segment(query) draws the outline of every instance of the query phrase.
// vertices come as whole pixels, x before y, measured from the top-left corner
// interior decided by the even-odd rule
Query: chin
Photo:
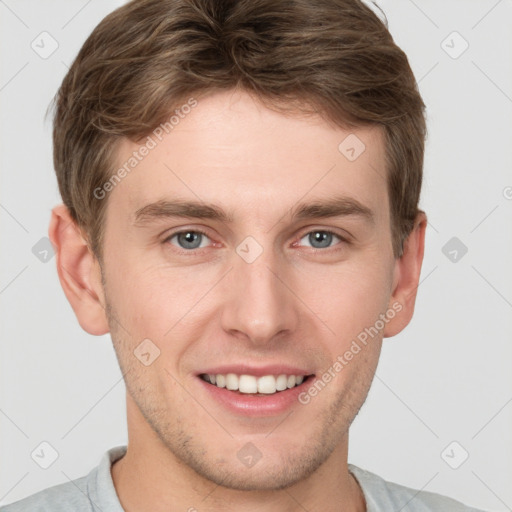
[[[263,463],[261,459],[256,465],[251,468],[241,468],[235,464],[223,467],[216,464],[205,464],[204,462],[198,467],[191,466],[200,476],[222,487],[239,491],[251,491],[270,492],[288,488],[307,478],[321,465],[321,461],[311,466],[302,465],[302,466],[283,464],[270,465]]]
[[[175,437],[165,443],[171,452],[200,477],[222,487],[234,490],[269,492],[288,488],[311,476],[332,454],[338,441],[334,438],[328,439],[321,435],[312,435],[309,442],[299,443],[286,443],[286,439],[273,443],[269,439],[252,441],[239,442],[235,439],[230,439],[229,446],[214,446],[220,453],[215,453],[208,447],[201,448],[191,437],[181,437],[181,442]],[[244,464],[244,459],[248,453],[253,459]],[[316,438],[316,442],[311,441]]]

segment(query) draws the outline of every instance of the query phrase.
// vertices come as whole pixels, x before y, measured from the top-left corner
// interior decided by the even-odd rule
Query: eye
[[[334,233],[330,231],[324,230],[315,230],[308,233],[299,240],[301,241],[306,240],[310,247],[317,249],[322,249],[331,247],[333,240],[336,239],[339,241],[344,241],[344,239]]]
[[[206,247],[208,244],[204,242],[209,239],[205,233],[201,231],[195,230],[186,230],[179,232],[175,233],[166,239],[166,241],[172,244],[177,246],[182,249],[191,250]],[[172,242],[176,239],[176,243]]]
[[[189,251],[206,247],[211,241],[205,232],[198,230],[184,230],[170,235],[165,241],[181,249]],[[327,230],[313,230],[302,237],[299,242],[293,245],[304,245],[312,247],[314,249],[324,249],[329,248],[335,243],[347,240],[331,231]]]

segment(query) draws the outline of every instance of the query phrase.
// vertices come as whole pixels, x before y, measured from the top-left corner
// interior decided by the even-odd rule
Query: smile
[[[303,383],[309,376],[299,375],[288,375],[284,374],[276,375],[266,375],[259,377],[245,374],[239,375],[232,373],[226,374],[201,374],[199,378],[219,388],[225,388],[228,390],[245,394],[258,394],[269,395],[281,392],[296,387]]]

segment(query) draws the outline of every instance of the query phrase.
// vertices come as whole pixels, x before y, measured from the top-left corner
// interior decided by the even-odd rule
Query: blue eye
[[[178,248],[188,252],[207,247],[211,242],[210,238],[203,232],[199,230],[194,230],[190,229],[177,232],[168,237],[165,242],[170,243]],[[305,234],[300,240],[298,245],[310,246],[314,249],[327,249],[341,241],[347,242],[345,239],[331,231],[325,230],[314,230]]]
[[[171,244],[173,239],[176,239],[177,243],[180,248],[190,250],[204,247],[208,244],[203,244],[204,239],[208,239],[205,233],[195,230],[189,230],[176,233],[167,239]]]
[[[319,249],[328,248],[332,245],[333,239],[343,240],[341,238],[332,232],[324,230],[316,230],[310,232],[300,239],[302,240],[306,239],[312,248]]]

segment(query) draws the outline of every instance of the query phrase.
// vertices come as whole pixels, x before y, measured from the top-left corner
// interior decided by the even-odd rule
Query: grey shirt
[[[92,470],[88,475],[75,480],[48,488],[19,501],[0,508],[1,512],[124,512],[116,493],[111,475],[111,465],[125,454],[127,446],[118,446],[107,451],[102,458],[99,465]],[[367,512],[482,512],[449,498],[433,493],[415,490],[393,483],[387,482],[377,475],[350,464],[349,471],[355,476],[363,491],[367,505]]]

